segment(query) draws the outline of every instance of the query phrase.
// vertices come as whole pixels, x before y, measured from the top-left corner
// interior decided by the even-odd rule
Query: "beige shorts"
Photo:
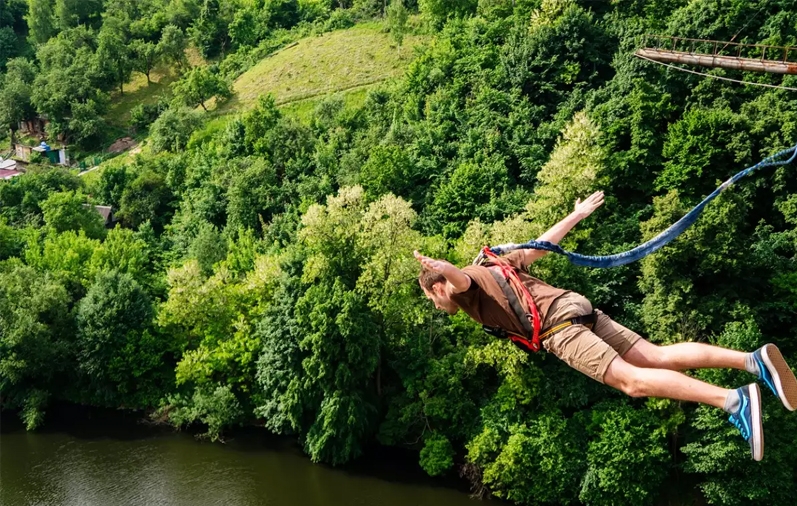
[[[602,383],[605,374],[611,362],[615,357],[624,355],[641,337],[634,332],[613,321],[600,310],[596,310],[597,320],[591,331],[586,326],[580,325],[571,326],[553,334],[543,341],[543,347],[575,369]],[[550,307],[543,324],[543,328],[574,317],[589,314],[593,311],[591,303],[584,297],[572,291],[557,298]]]

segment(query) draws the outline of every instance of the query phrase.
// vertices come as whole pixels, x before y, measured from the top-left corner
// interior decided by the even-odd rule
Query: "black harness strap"
[[[501,275],[491,269],[487,269],[491,274],[502,290],[523,328],[527,336],[532,336],[533,330],[527,312],[523,310],[519,300],[515,292]]]

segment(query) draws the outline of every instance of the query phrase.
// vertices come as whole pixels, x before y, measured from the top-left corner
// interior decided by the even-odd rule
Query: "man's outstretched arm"
[[[537,241],[545,241],[557,244],[563,239],[572,228],[582,220],[591,215],[604,201],[604,194],[601,190],[594,193],[582,202],[581,199],[576,200],[574,211],[547,231],[537,238]],[[544,256],[549,252],[542,250],[526,249],[521,251],[525,253],[524,264],[527,266],[534,261]]]
[[[459,269],[447,261],[433,259],[422,255],[416,250],[414,255],[424,267],[432,271],[437,272],[443,275],[451,286],[453,293],[462,293],[469,289],[471,281],[470,277],[464,273]]]

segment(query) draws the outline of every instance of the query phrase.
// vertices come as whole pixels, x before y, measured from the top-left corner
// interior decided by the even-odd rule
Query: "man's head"
[[[447,282],[445,277],[439,273],[422,267],[419,277],[419,283],[427,298],[433,301],[436,308],[444,311],[451,315],[456,314],[459,309],[458,305],[452,301],[446,287]]]

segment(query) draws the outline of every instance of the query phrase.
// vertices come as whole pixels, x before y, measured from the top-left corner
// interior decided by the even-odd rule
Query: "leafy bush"
[[[165,151],[178,152],[185,148],[192,133],[201,124],[201,118],[198,112],[192,110],[185,107],[166,109],[152,124],[150,130],[150,141],[154,152]]]
[[[149,127],[162,113],[168,109],[168,103],[163,99],[159,99],[158,101],[152,104],[140,103],[131,109],[131,124],[137,131],[142,131]]]

